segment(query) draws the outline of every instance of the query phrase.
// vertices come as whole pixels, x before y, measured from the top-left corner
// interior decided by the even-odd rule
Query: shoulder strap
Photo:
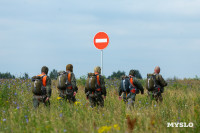
[[[97,83],[100,87],[100,75],[96,75],[97,79]]]
[[[130,80],[130,82],[133,87],[135,87],[134,83],[133,82],[133,77],[131,75]]]
[[[68,72],[67,77],[68,75],[68,80],[71,84],[71,72]]]

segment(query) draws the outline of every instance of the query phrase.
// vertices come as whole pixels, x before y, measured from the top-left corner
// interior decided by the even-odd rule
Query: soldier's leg
[[[43,102],[46,107],[50,107],[50,100],[47,100],[46,102],[46,96],[43,100]]]
[[[161,103],[163,100],[162,94],[160,93],[159,92],[158,99]]]
[[[92,108],[95,107],[95,99],[93,97],[89,96],[89,101]]]
[[[104,107],[104,100],[102,96],[103,95],[99,95],[97,101],[98,99],[97,104],[100,105],[102,107]]]
[[[36,108],[40,105],[39,104],[38,98],[37,100],[34,96],[33,99],[33,104],[34,108]]]
[[[128,97],[128,101],[127,105],[129,109],[131,109],[135,106],[134,105],[136,94],[131,94],[129,98]]]

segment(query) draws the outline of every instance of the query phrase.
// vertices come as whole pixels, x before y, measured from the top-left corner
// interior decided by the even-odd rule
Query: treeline
[[[127,75],[126,74],[124,71],[120,71],[120,70],[116,72],[114,72],[109,76],[106,78],[111,79],[120,79],[123,75]],[[11,72],[8,72],[4,73],[0,73],[0,79],[15,79],[16,77],[13,75],[9,73]],[[58,73],[58,71],[54,69],[49,73],[50,78],[53,79],[57,79]],[[30,78],[28,74],[29,73],[25,73],[21,76],[17,78],[21,79],[28,79]],[[139,71],[140,70],[135,70],[135,74],[137,78],[142,79],[142,77]]]
[[[9,72],[3,73],[1,73],[0,71],[0,79],[14,79],[17,77],[13,75]],[[17,78],[21,79],[29,79],[29,77],[28,73],[25,73],[21,76]]]

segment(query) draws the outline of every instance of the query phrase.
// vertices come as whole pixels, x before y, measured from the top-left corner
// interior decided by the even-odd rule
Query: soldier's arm
[[[71,80],[72,88],[75,90],[73,91],[77,91],[76,80],[74,73],[71,73]]]
[[[167,82],[165,81],[161,75],[158,76],[161,87],[163,87],[167,86]]]
[[[122,92],[121,85],[118,89],[119,96],[123,95],[122,94]]]
[[[134,84],[138,90],[139,89],[141,92],[141,94],[144,94],[144,89],[141,83],[137,80],[136,81],[135,79]]]
[[[46,87],[46,89],[47,97],[49,97],[50,99],[52,91],[51,88],[51,79],[47,76],[46,83],[47,81]]]
[[[101,84],[100,82],[101,86],[103,95],[106,96],[107,93],[106,90],[104,78],[101,76]]]

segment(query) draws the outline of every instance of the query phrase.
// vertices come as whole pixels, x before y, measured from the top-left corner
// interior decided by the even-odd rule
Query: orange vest
[[[46,82],[47,84],[46,80],[47,78],[46,74],[41,74],[36,76],[44,77],[42,79],[43,86],[46,87]]]

